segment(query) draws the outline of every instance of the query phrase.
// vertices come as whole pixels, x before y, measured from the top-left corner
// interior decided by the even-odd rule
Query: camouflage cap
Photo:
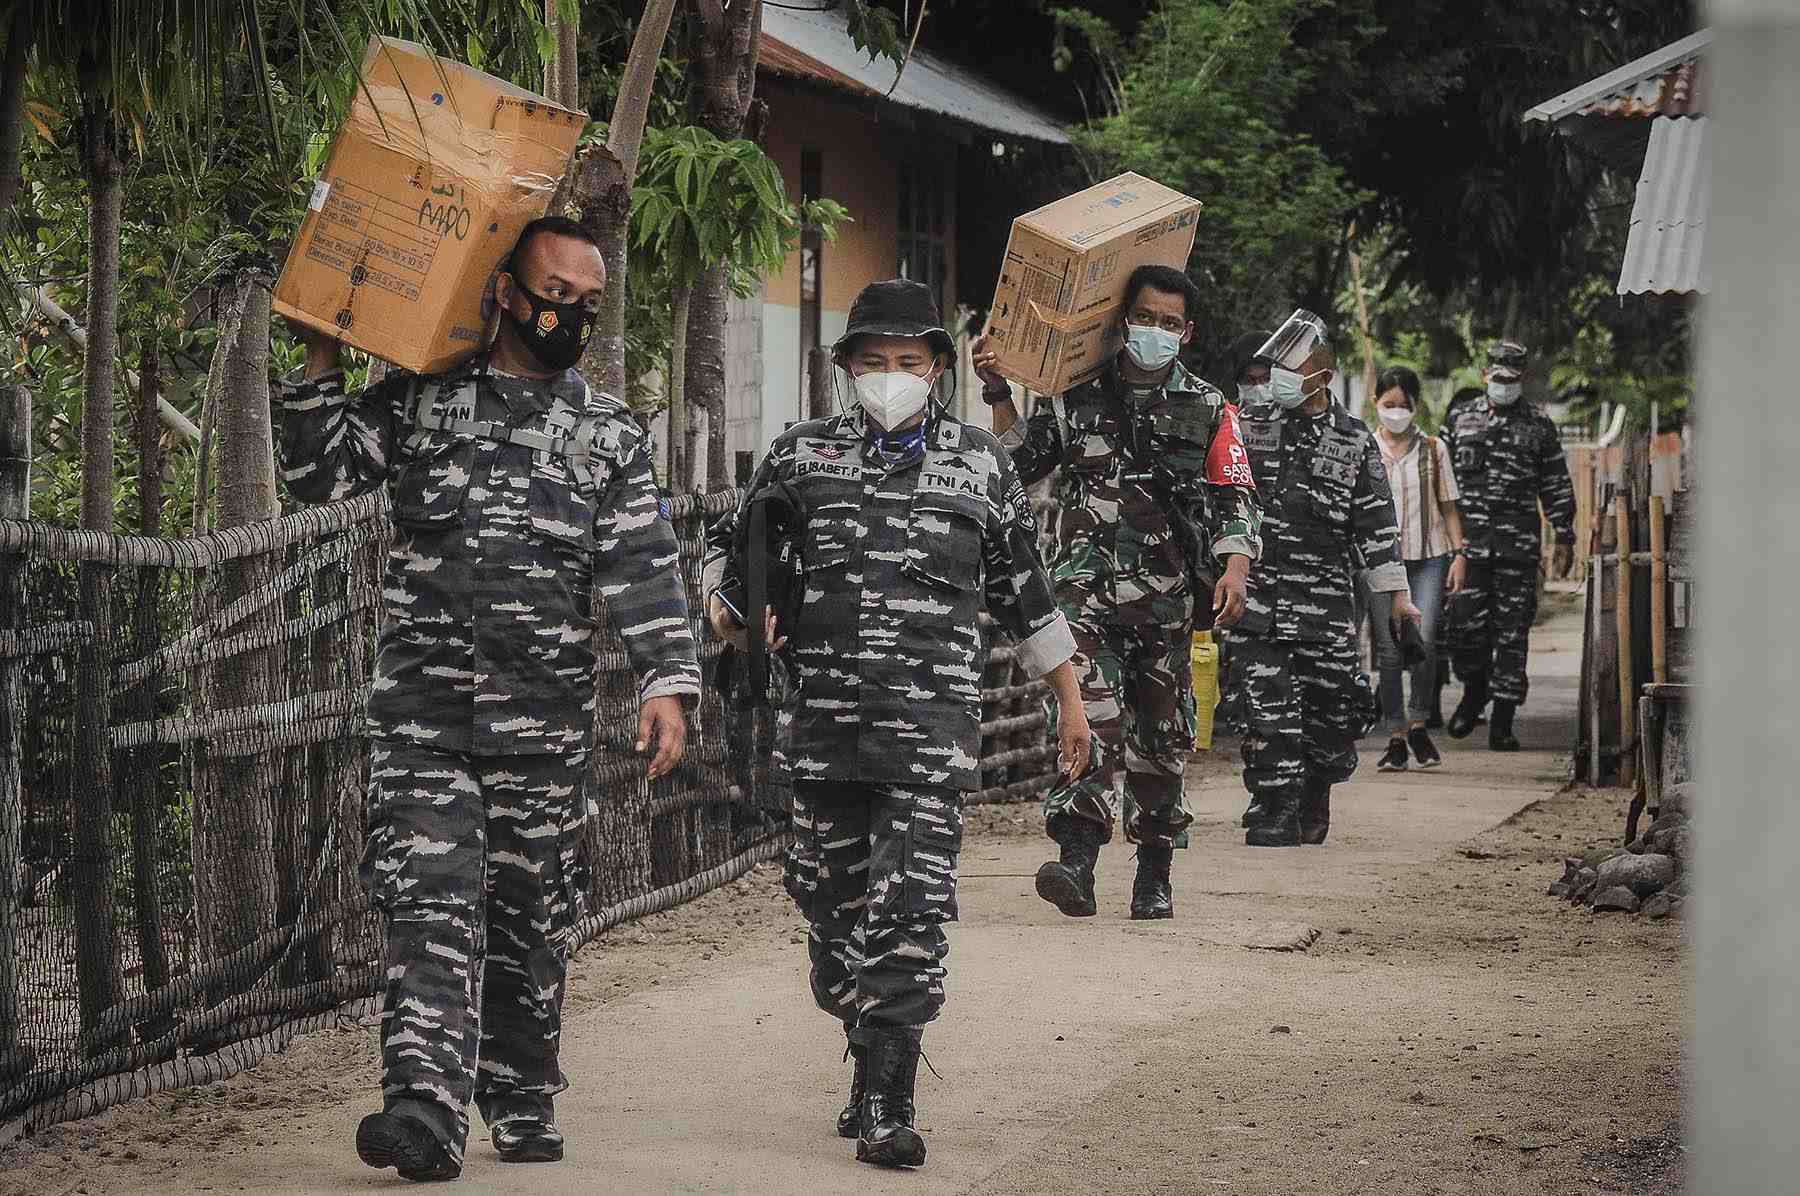
[[[1492,378],[1497,381],[1510,382],[1519,380],[1527,367],[1529,355],[1526,347],[1516,341],[1503,341],[1496,342],[1488,349],[1487,362]]]

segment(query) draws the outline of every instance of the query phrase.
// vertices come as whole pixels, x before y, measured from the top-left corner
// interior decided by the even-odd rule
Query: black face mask
[[[531,314],[528,320],[521,321],[508,310],[504,310],[505,315],[534,357],[548,369],[562,370],[573,367],[578,361],[594,329],[595,315],[587,311],[582,302],[557,303],[536,294],[514,277],[514,287],[530,304]]]

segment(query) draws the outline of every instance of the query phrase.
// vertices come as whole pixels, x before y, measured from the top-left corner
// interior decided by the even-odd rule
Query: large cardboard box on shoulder
[[[586,122],[586,115],[560,107],[540,96],[403,40],[372,38],[354,100],[334,142],[273,295],[275,311],[413,372],[436,373],[482,345],[491,314],[491,277],[527,222],[545,213]]]
[[[1200,202],[1143,176],[1129,172],[1015,218],[987,326],[990,349],[998,354],[998,372],[1036,392],[1058,394],[1098,375],[1123,345],[1122,287],[1133,269],[1149,263],[1184,268],[1195,237]]]

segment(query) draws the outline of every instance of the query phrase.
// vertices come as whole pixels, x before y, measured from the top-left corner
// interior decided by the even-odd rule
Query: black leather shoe
[[[1171,871],[1173,847],[1141,844],[1137,853],[1138,865],[1130,907],[1130,918],[1134,920],[1154,920],[1173,918]]]
[[[867,1055],[868,1089],[863,1102],[861,1126],[856,1155],[858,1161],[886,1167],[919,1167],[926,1160],[926,1145],[915,1125],[914,1093],[921,1035],[918,1027],[906,1027],[890,1029],[859,1029]]]
[[[356,1136],[356,1147],[359,1158],[366,1164],[377,1169],[396,1168],[402,1178],[416,1182],[446,1181],[458,1178],[462,1167],[448,1147],[421,1121],[399,1114],[381,1112],[368,1115],[359,1124]]]
[[[517,1117],[503,1120],[491,1130],[491,1140],[502,1162],[513,1163],[555,1162],[562,1159],[564,1152],[564,1138],[552,1122],[533,1117]]]
[[[1059,860],[1045,862],[1036,872],[1035,887],[1040,897],[1056,906],[1067,917],[1092,917],[1097,911],[1094,889],[1094,872],[1105,829],[1084,818],[1067,818],[1059,828]]]
[[[1447,733],[1454,739],[1466,738],[1480,721],[1488,699],[1488,686],[1486,675],[1478,675],[1467,679],[1463,696],[1447,724]]]
[[[1499,752],[1515,752],[1520,750],[1520,743],[1514,732],[1514,720],[1516,705],[1510,702],[1495,700],[1493,707],[1492,718],[1489,728],[1489,746],[1491,750]]]
[[[866,1093],[867,1061],[866,1049],[852,1038],[847,1046],[847,1055],[854,1060],[853,1078],[848,1103],[840,1113],[836,1127],[838,1136],[848,1139],[857,1139],[860,1134],[862,1108]]]

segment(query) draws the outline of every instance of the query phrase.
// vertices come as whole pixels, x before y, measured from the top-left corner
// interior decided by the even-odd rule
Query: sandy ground
[[[1566,610],[1538,631],[1524,753],[1504,758],[1448,741],[1442,770],[1391,777],[1366,769],[1335,796],[1332,841],[1323,848],[1247,850],[1235,822],[1244,800],[1227,755],[1203,760],[1190,777],[1195,847],[1176,856],[1176,920],[1129,923],[1130,847],[1115,842],[1102,857],[1100,917],[1069,921],[1034,896],[1030,875],[1049,850],[1034,809],[1007,806],[971,812],[946,1016],[928,1032],[919,1103],[931,1156],[923,1172],[892,1174],[857,1165],[831,1128],[848,1077],[835,1024],[813,1009],[805,985],[802,928],[772,865],[695,904],[627,927],[585,950],[574,966],[563,1050],[575,1087],[558,1100],[570,1156],[562,1165],[512,1169],[497,1163],[477,1124],[459,1190],[485,1192],[1094,1192],[1658,1194],[1681,1191],[1680,1074],[1684,926],[1570,908],[1543,895],[1566,853],[1616,837],[1623,825],[1623,794],[1562,790],[1578,653],[1579,616]],[[374,1024],[366,1019],[313,1035],[233,1081],[134,1103],[0,1151],[0,1193],[350,1192],[409,1185],[359,1166],[350,1145],[357,1118],[377,1106]]]

